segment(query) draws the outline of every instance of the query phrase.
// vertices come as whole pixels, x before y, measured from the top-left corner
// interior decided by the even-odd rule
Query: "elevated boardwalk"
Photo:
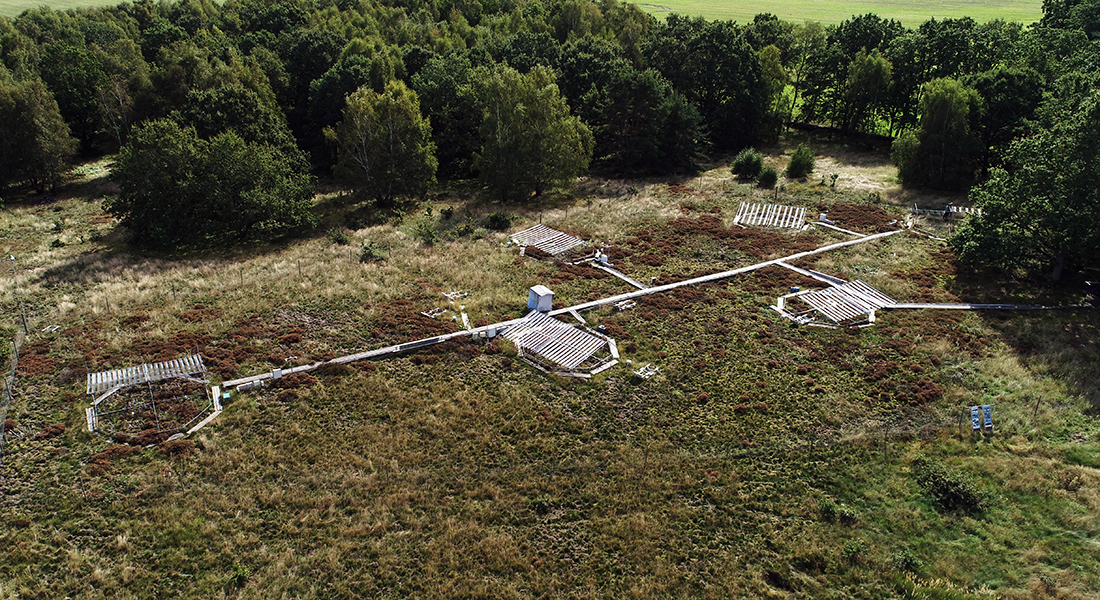
[[[617,270],[595,261],[589,263],[593,267],[608,273],[639,289],[645,290],[649,287],[624,274]]]
[[[515,319],[472,329],[391,346],[283,370],[277,370],[223,382],[223,389],[235,388],[244,389],[281,376],[310,371],[327,364],[344,364],[361,360],[381,358],[463,337],[478,339],[484,336],[491,337],[504,334],[508,329],[521,323],[524,319]],[[838,243],[740,268],[609,297],[551,311],[547,314],[554,316],[596,308],[653,294],[662,293],[683,287],[718,281],[781,263],[891,236],[902,232],[901,229]]]

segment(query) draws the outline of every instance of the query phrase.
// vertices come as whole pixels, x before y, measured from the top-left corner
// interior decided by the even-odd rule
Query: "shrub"
[[[430,246],[435,244],[438,240],[438,234],[431,223],[423,220],[418,221],[413,235],[424,244]]]
[[[845,543],[841,554],[844,561],[850,564],[854,564],[860,562],[866,546],[863,540],[859,538],[854,538]]]
[[[367,242],[362,245],[359,257],[359,263],[376,262],[385,260],[385,256],[380,249],[373,244],[373,242]]]
[[[333,228],[327,231],[327,236],[330,242],[337,245],[347,245],[351,243],[351,238],[346,230],[338,228]]]
[[[774,167],[766,167],[759,173],[758,182],[759,187],[767,189],[773,188],[778,180],[778,173]]]
[[[838,505],[831,500],[825,499],[819,507],[822,520],[828,522],[839,522],[845,525],[852,525],[858,521],[858,516],[856,511],[842,504]]]
[[[915,573],[923,567],[923,563],[917,556],[907,549],[903,549],[896,552],[891,555],[891,563],[897,571]]]
[[[932,500],[948,511],[960,511],[972,513],[980,512],[987,508],[991,499],[991,493],[980,489],[968,474],[952,469],[925,456],[919,456],[912,462],[913,473],[918,484]]]
[[[815,164],[814,152],[807,146],[800,144],[793,154],[788,164],[786,171],[786,177],[793,179],[800,179],[804,178],[814,170]]]
[[[485,221],[485,225],[489,229],[497,231],[502,231],[508,229],[516,218],[516,216],[512,214],[503,212],[495,212],[488,215]]]
[[[239,563],[235,563],[232,572],[229,577],[229,585],[236,588],[240,588],[243,587],[250,577],[250,573],[248,567]]]
[[[752,179],[758,176],[763,168],[763,158],[761,154],[752,148],[745,148],[734,159],[731,170],[733,174],[742,179]]]

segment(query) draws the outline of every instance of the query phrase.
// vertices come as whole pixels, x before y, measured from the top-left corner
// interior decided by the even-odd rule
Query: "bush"
[[[925,456],[918,456],[913,462],[913,472],[918,484],[932,500],[948,511],[960,511],[974,513],[981,512],[987,508],[991,499],[991,493],[980,489],[968,474],[952,469]]]
[[[891,563],[897,571],[915,573],[923,567],[923,563],[917,556],[907,549],[903,549],[896,552],[891,555]]]
[[[778,180],[778,173],[776,169],[772,167],[765,167],[760,173],[758,179],[758,184],[760,188],[770,189],[774,187]]]
[[[761,154],[752,148],[745,148],[735,158],[732,165],[731,172],[739,178],[744,179],[753,179],[759,176],[763,168],[763,158]]]
[[[363,244],[359,255],[359,263],[376,262],[385,260],[385,256],[380,249],[374,246],[373,242],[368,242]]]
[[[438,240],[438,234],[432,225],[432,224],[424,220],[422,220],[417,222],[416,227],[413,235],[425,245],[434,245]]]
[[[229,577],[229,585],[235,588],[239,588],[243,587],[250,577],[250,572],[247,566],[235,563],[232,571]]]
[[[842,504],[838,505],[831,500],[826,499],[821,504],[819,509],[822,519],[827,522],[839,522],[845,525],[854,525],[858,520],[858,515],[856,511]]]
[[[327,232],[327,236],[330,242],[337,245],[347,245],[351,243],[351,239],[347,231],[339,228],[332,228]]]
[[[497,231],[502,231],[508,229],[516,218],[516,216],[512,214],[503,212],[496,212],[488,215],[485,222],[486,228]]]
[[[786,171],[786,177],[793,179],[802,179],[809,175],[815,168],[815,160],[813,151],[808,147],[801,143],[793,154],[788,164]]]
[[[844,561],[850,564],[854,564],[860,562],[866,546],[864,541],[859,538],[854,538],[845,543],[841,554]]]

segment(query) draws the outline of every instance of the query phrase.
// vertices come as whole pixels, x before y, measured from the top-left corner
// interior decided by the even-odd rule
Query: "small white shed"
[[[536,310],[539,312],[548,312],[552,310],[553,292],[548,288],[542,285],[537,285],[530,288],[528,303],[526,308]]]

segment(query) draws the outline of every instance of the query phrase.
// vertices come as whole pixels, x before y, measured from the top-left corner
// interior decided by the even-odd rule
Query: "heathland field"
[[[905,26],[914,27],[931,18],[958,18],[969,16],[981,22],[997,19],[1028,24],[1039,20],[1042,16],[1040,0],[952,0],[929,2],[914,0],[795,0],[781,4],[760,0],[733,1],[729,0],[661,0],[657,2],[636,2],[647,11],[659,17],[671,12],[714,19],[734,20],[740,23],[750,22],[756,14],[770,13],[790,22],[817,21],[828,24],[837,24],[854,15],[874,13],[882,17],[900,20]],[[13,17],[30,8],[47,5],[56,10],[81,7],[108,6],[116,3],[103,0],[60,0],[49,2],[38,0],[0,0],[0,15]]]
[[[1100,591],[1100,431],[1094,416],[1100,401],[1100,320],[1092,309],[1032,312],[881,311],[872,328],[840,330],[793,326],[770,308],[778,295],[822,284],[776,267],[705,286],[645,297],[631,310],[597,309],[580,315],[618,341],[623,363],[587,381],[546,375],[521,362],[511,342],[461,340],[373,362],[334,365],[234,395],[219,418],[189,439],[147,447],[119,444],[85,428],[85,374],[202,353],[215,382],[457,330],[449,316],[434,320],[419,313],[449,305],[442,292],[466,290],[465,309],[477,326],[522,315],[530,285],[547,284],[562,307],[631,290],[627,284],[596,269],[522,256],[493,228],[515,215],[511,231],[542,222],[606,245],[614,266],[638,280],[663,282],[747,265],[854,238],[826,228],[792,233],[739,228],[731,222],[742,202],[776,202],[828,213],[840,226],[863,233],[891,230],[913,203],[938,206],[949,200],[905,193],[895,184],[896,171],[881,155],[807,139],[789,140],[766,158],[780,169],[799,140],[817,145],[819,169],[804,181],[783,181],[778,193],[735,180],[720,163],[694,178],[670,180],[584,180],[573,193],[526,206],[484,203],[474,190],[452,189],[402,211],[372,212],[337,188],[316,197],[317,234],[247,250],[179,255],[140,255],[124,246],[116,224],[102,209],[110,160],[81,167],[55,196],[9,197],[0,218],[3,252],[17,259],[0,292],[3,342],[11,349],[23,301],[30,329],[15,374],[0,481],[0,598],[140,598],[173,596],[235,598],[891,598],[1095,598]],[[892,236],[796,262],[799,267],[866,282],[898,300],[922,302],[986,301],[1073,304],[1084,300],[1080,290],[976,278],[957,269],[940,219]],[[963,406],[993,404],[994,432],[976,433],[959,423]],[[651,380],[631,375],[646,363],[660,370]]]

